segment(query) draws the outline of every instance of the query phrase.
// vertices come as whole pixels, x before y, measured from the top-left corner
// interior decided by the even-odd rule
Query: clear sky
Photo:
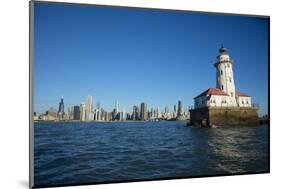
[[[120,109],[131,111],[134,104],[139,105],[142,101],[146,102],[150,108],[160,106],[161,110],[167,105],[171,110],[173,105],[177,103],[178,99],[182,100],[185,107],[193,105],[193,98],[208,88],[216,86],[216,76],[214,64],[219,49],[222,43],[228,49],[231,57],[234,61],[234,78],[237,90],[252,96],[252,102],[260,104],[260,114],[266,114],[268,109],[268,19],[238,16],[226,16],[209,14],[143,9],[137,9],[58,4],[35,3],[35,22],[34,31],[35,35],[34,80],[34,89],[35,111],[41,113],[45,111],[51,106],[57,109],[61,96],[64,96],[65,106],[78,105],[85,100],[87,95],[93,95],[94,107],[98,100],[102,107],[109,111],[113,110],[115,99],[119,100]]]

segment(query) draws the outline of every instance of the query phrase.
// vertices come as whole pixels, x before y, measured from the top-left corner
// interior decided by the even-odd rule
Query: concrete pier
[[[204,126],[208,127],[217,126],[233,126],[254,125],[258,125],[259,123],[258,112],[258,108],[254,107],[201,107],[203,108],[199,108],[190,110],[190,121],[192,125],[199,126]]]

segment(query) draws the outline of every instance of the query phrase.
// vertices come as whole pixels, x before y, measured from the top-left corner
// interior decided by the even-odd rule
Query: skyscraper
[[[124,110],[118,113],[120,114],[119,117],[120,115],[119,120],[122,121],[126,120],[126,110]]]
[[[164,110],[165,114],[167,114],[169,111],[168,105],[167,107],[166,105]]]
[[[112,116],[113,120],[119,120],[120,117],[119,112],[119,105],[118,98],[115,102],[115,108],[113,109]]]
[[[119,105],[118,98],[115,102],[115,108],[118,115],[119,109]]]
[[[72,107],[68,107],[68,112],[67,117],[68,115],[68,120],[74,119],[73,118],[74,114],[73,116],[74,110],[74,106],[70,106]]]
[[[92,106],[93,102],[92,96],[88,95],[86,99],[86,103],[85,108],[86,108],[85,113],[85,120],[88,121],[92,120],[92,116],[93,104]]]
[[[106,112],[102,107],[100,111],[101,111],[101,120],[103,120],[104,122],[105,118],[105,114]]]
[[[86,119],[86,110],[85,103],[82,102],[80,105],[80,119],[81,121],[85,121]]]
[[[158,106],[156,110],[156,118],[160,118],[161,117],[160,114],[160,107]]]
[[[100,102],[97,102],[95,111],[94,120],[98,120],[97,121],[101,120],[101,113]]]
[[[181,100],[179,100],[178,103],[178,109],[177,116],[181,116],[183,112],[183,109]]]
[[[123,120],[126,120],[127,118],[127,113],[125,109],[123,111]]]
[[[80,107],[78,106],[74,106],[73,113],[73,120],[80,120]]]
[[[141,120],[144,120],[142,121],[147,120],[147,104],[143,102],[142,104],[141,102],[141,109],[140,116]]]
[[[116,108],[114,108],[112,112],[112,120],[117,120],[118,118],[118,114],[116,110]]]
[[[152,107],[150,111],[149,119],[153,119],[154,117],[154,111]]]
[[[96,109],[95,111],[94,120],[96,121],[100,121],[101,119],[101,113],[100,109]]]
[[[63,119],[64,117],[65,112],[64,111],[64,106],[63,97],[61,97],[61,102],[60,100],[59,106],[58,115],[59,119]]]
[[[135,105],[136,106],[133,106],[132,120],[139,120],[139,107]]]

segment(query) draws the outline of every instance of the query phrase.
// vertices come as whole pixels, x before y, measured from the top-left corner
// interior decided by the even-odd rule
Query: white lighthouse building
[[[214,65],[216,69],[216,88],[210,88],[194,98],[194,108],[211,107],[251,107],[251,97],[247,95],[237,91],[235,86],[233,70],[233,61],[228,54],[227,49],[222,46],[219,50],[219,54],[216,61]]]

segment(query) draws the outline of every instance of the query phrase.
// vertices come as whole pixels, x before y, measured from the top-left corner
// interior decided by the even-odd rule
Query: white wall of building
[[[208,96],[202,96],[195,99],[194,98],[195,104],[195,108],[210,107],[238,107],[236,106],[243,107],[250,107],[252,106],[251,101],[251,97],[240,97],[242,96],[237,97],[234,101],[232,97],[219,95],[210,95]],[[237,98],[237,102],[236,104],[236,100]]]
[[[252,106],[251,101],[251,97],[244,97],[240,96],[237,98],[238,106],[241,107],[251,107]]]
[[[231,99],[229,96],[218,96],[212,95],[210,99],[207,103],[207,106],[216,107],[225,107],[234,106],[234,105],[230,103]]]

